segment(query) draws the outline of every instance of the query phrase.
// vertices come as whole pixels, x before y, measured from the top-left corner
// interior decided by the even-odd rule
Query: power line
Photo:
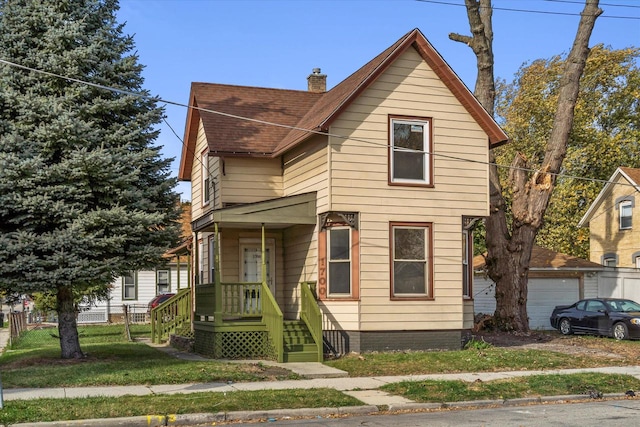
[[[94,83],[22,65],[2,59],[0,59],[0,63],[25,70],[101,89],[153,101],[223,116],[240,120],[248,121],[269,126],[275,126],[320,135],[333,137],[344,140],[349,140],[382,147],[387,149],[391,147],[390,144],[373,141],[369,139],[358,138],[325,132],[256,119],[191,105],[163,99],[159,97],[153,97],[145,94]],[[462,162],[486,165],[494,165],[499,168],[522,171],[533,173],[540,172],[540,169],[535,169],[507,166],[489,162],[469,159],[445,154],[426,152],[428,154],[433,156]],[[558,173],[544,172],[549,175],[558,178],[566,178],[606,184],[611,181],[600,179],[583,177]],[[187,143],[181,139],[173,129],[170,127],[174,134],[181,142],[184,147]],[[631,184],[615,183],[611,183],[615,185],[622,185],[636,187]],[[192,152],[195,158],[197,156]]]
[[[550,15],[573,16],[581,16],[581,13],[569,12],[545,11],[541,10],[521,9],[501,7],[492,6],[491,9],[495,10],[511,12],[530,13]],[[447,1],[437,0],[414,0],[416,1],[426,3],[438,4],[451,6],[466,7],[464,4],[452,3]],[[621,16],[609,15],[604,13],[598,18],[601,19],[603,18],[618,19],[640,20],[640,17]]]

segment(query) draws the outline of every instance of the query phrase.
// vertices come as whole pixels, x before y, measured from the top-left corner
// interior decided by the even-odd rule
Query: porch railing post
[[[266,258],[266,253],[265,255],[266,250],[265,235],[265,225],[263,222],[261,225],[261,260],[262,264],[261,269],[262,282],[266,284],[267,282]]]
[[[219,245],[218,237],[219,237],[218,223],[214,223],[214,254],[213,258],[214,266],[214,275],[213,279],[214,283],[215,301],[214,320],[214,324],[218,325],[222,325],[222,312],[223,308],[222,299],[222,288],[220,278],[220,265],[218,245]]]

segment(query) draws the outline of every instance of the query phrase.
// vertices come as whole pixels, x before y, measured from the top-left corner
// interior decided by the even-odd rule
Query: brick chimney
[[[326,74],[321,74],[321,68],[314,68],[311,74],[307,77],[308,83],[308,91],[316,93],[322,93],[326,92]]]

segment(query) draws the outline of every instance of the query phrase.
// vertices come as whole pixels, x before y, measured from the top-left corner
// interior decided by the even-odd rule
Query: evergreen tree
[[[116,22],[117,0],[0,0],[0,59],[27,67],[122,90],[116,92],[10,65],[0,62],[0,290],[25,294],[41,292],[55,295],[62,358],[82,357],[77,330],[75,297],[79,294],[104,295],[111,280],[127,271],[152,267],[160,262],[162,253],[176,242],[179,231],[176,223],[179,211],[174,179],[169,177],[170,159],[161,159],[159,147],[152,145],[159,132],[154,127],[162,118],[163,112],[152,99],[131,94],[142,93],[143,80],[132,37],[124,34],[124,26]]]

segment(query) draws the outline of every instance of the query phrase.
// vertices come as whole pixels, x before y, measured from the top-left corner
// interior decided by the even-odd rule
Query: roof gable
[[[625,167],[618,167],[607,182],[581,219],[578,224],[579,227],[586,227],[604,200],[606,196],[612,189],[620,179],[626,180],[631,186],[635,187],[636,192],[640,191],[640,169]]]
[[[415,49],[480,126],[487,135],[490,147],[495,147],[508,141],[508,137],[419,30],[415,28],[329,91],[324,93],[202,83],[192,83],[190,104],[197,108],[189,108],[179,176],[180,180],[189,180],[193,161],[198,125],[201,117],[211,153],[220,155],[277,157],[318,132],[327,132],[332,122],[403,53],[410,48]]]

